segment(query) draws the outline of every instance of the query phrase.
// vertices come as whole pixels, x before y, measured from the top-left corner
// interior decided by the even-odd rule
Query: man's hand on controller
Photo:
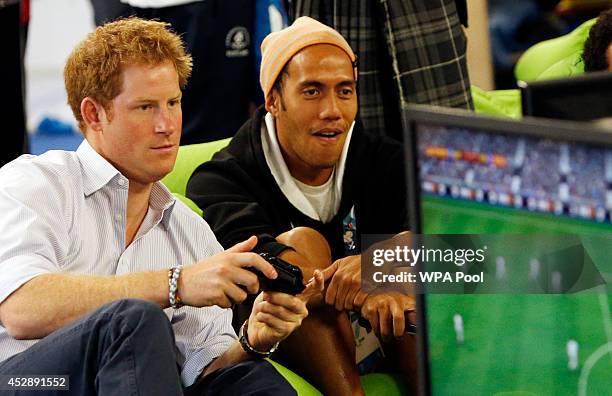
[[[257,245],[257,238],[253,236],[248,239],[235,245],[223,252],[183,268],[179,281],[178,289],[183,303],[187,305],[199,307],[216,305],[224,308],[228,308],[245,300],[248,294],[256,294],[259,290],[259,282],[256,274],[245,268],[252,267],[259,269],[268,279],[275,279],[277,274],[273,266],[259,255],[250,251]]]
[[[313,278],[309,282],[303,292],[295,296],[283,293],[273,292],[263,292],[258,295],[254,303],[248,324],[248,341],[253,348],[260,351],[267,351],[276,343],[283,340],[299,327],[308,314],[306,303],[315,296],[322,293],[324,288],[324,279],[321,271],[315,270]]]

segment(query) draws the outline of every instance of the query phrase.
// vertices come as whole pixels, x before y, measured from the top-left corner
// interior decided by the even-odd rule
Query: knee
[[[295,251],[306,259],[313,269],[323,269],[327,267],[331,264],[331,250],[327,241],[321,233],[309,227],[298,227],[278,235],[276,239],[280,242],[295,249]]]
[[[127,299],[123,299],[117,300],[109,304],[108,307],[112,310],[116,312],[125,312],[131,314],[137,313],[143,315],[152,316],[165,315],[162,309],[156,304],[149,301],[140,299],[129,298]]]
[[[107,309],[115,316],[121,317],[123,321],[127,322],[130,328],[135,330],[140,329],[149,329],[148,332],[155,328],[159,329],[172,331],[168,318],[164,312],[158,305],[148,301],[139,299],[122,299],[109,304]]]

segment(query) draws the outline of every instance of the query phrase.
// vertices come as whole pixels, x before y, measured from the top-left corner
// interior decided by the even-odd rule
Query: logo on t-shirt
[[[354,205],[348,215],[344,218],[343,223],[343,239],[345,250],[345,255],[353,255],[358,253],[357,234],[357,226]]]
[[[232,58],[239,57],[245,57],[249,55],[250,36],[248,31],[245,27],[241,26],[234,27],[227,33],[225,41],[226,51],[226,57]]]

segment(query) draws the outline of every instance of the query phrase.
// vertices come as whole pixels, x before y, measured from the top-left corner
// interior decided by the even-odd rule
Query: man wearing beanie
[[[275,357],[289,365],[326,394],[363,394],[355,362],[355,345],[346,310],[360,311],[390,348],[405,358],[395,367],[410,375],[414,369],[412,337],[404,334],[404,314],[414,309],[413,298],[399,293],[371,296],[360,291],[360,234],[394,234],[408,228],[402,147],[394,141],[366,134],[355,120],[358,109],[356,87],[357,71],[355,54],[341,35],[334,30],[308,17],[300,17],[287,29],[270,34],[263,42],[260,81],[266,99],[265,104],[236,134],[230,145],[196,170],[188,185],[187,194],[204,210],[204,216],[224,247],[230,246],[250,235],[258,235],[257,251],[279,256],[301,268],[308,280],[316,269],[323,269],[329,283],[324,300],[310,304],[310,314],[300,329],[287,339]]]

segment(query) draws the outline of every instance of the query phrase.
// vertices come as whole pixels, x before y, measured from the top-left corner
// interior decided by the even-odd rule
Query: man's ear
[[[277,90],[273,88],[267,96],[266,98],[265,105],[266,110],[272,114],[275,118],[277,116],[281,109],[280,107],[281,105],[280,95]]]
[[[101,132],[103,125],[103,121],[107,120],[106,113],[103,106],[99,102],[94,99],[90,97],[85,97],[82,101],[80,107],[81,115],[87,128],[92,130],[96,132]]]

